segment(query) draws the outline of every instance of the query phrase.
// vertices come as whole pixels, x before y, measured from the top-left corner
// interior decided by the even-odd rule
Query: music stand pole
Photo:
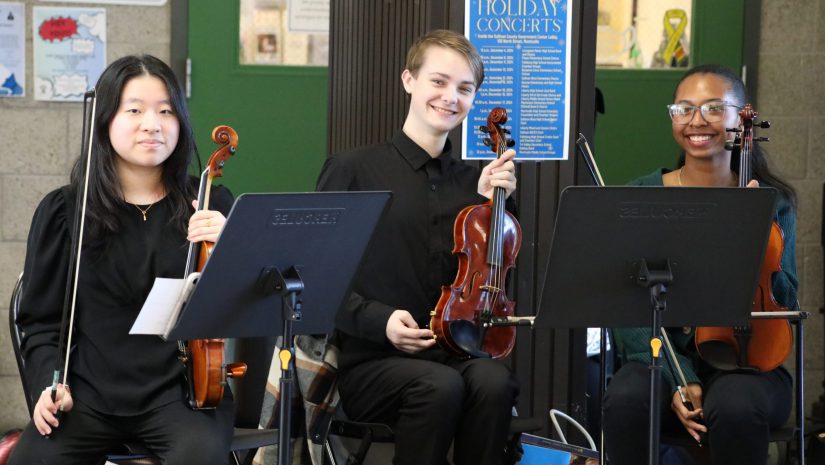
[[[606,389],[606,374],[607,352],[606,343],[607,345],[607,327],[600,327],[600,351],[599,358],[600,362],[599,385],[599,424],[600,428],[599,451],[599,463],[601,464],[606,463],[604,447],[605,443],[604,428],[604,403],[603,401]]]
[[[666,300],[667,286],[674,280],[669,261],[665,264],[665,269],[657,270],[649,269],[646,260],[642,259],[636,284],[649,289],[652,321],[652,336],[650,342],[651,354],[649,391],[650,407],[648,442],[649,446],[648,465],[659,465],[659,448],[661,413],[661,379],[662,361],[660,356],[662,345],[661,330],[662,314],[666,308]]]
[[[283,274],[277,267],[265,268],[263,275],[264,292],[280,295],[282,299],[282,313],[281,318],[283,322],[281,348],[278,354],[281,370],[280,385],[280,392],[279,441],[278,446],[279,464],[291,464],[291,423],[292,419],[291,402],[294,379],[292,368],[294,356],[294,344],[292,323],[301,319],[302,302],[299,296],[304,289],[304,284],[295,266],[288,268]]]

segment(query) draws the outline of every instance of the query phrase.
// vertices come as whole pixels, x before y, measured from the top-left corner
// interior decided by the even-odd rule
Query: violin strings
[[[494,302],[498,301],[501,293],[501,286],[503,282],[501,274],[503,269],[502,265],[503,255],[503,238],[504,220],[503,215],[504,189],[499,187],[494,189],[494,201],[495,213],[494,211],[496,236],[495,245],[495,261],[496,265],[495,274],[495,283],[493,299]],[[504,139],[503,132],[498,140],[502,141],[497,148],[497,158],[501,157],[506,146]],[[489,312],[492,313],[492,307]]]

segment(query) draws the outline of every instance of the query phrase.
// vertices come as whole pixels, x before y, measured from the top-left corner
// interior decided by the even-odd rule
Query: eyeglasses
[[[709,123],[717,122],[723,120],[727,107],[733,107],[739,109],[742,107],[723,102],[710,102],[697,106],[680,103],[667,105],[668,110],[672,121],[678,124],[687,124],[693,119],[696,109],[698,108],[702,117]]]

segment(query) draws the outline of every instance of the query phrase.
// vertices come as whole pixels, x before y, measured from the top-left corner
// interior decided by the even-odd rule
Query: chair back
[[[19,312],[23,288],[23,273],[21,272],[17,280],[11,296],[9,308],[9,328],[11,341],[20,376],[24,394],[30,416],[33,409],[33,398],[25,380],[24,374],[25,362],[21,350],[21,343],[23,334],[16,322],[17,316]]]

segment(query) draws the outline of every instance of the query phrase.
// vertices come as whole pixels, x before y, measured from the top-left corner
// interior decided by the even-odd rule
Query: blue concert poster
[[[485,80],[463,125],[463,143],[462,158],[470,160],[494,159],[496,155],[484,142],[479,126],[485,125],[489,112],[496,107],[506,108],[509,120],[504,126],[516,142],[517,160],[567,160],[570,125],[571,20],[570,0],[465,0],[465,34],[480,52],[484,63]]]

